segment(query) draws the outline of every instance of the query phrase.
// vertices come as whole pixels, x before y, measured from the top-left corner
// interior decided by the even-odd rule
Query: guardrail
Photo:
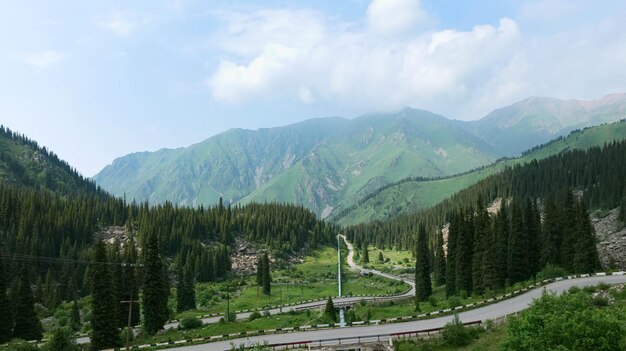
[[[394,323],[425,318],[431,316],[447,314],[474,307],[486,305],[513,297],[532,289],[554,282],[579,278],[598,276],[607,276],[614,275],[621,276],[626,275],[626,271],[618,272],[602,272],[587,274],[570,275],[562,277],[547,279],[503,295],[474,303],[457,306],[424,314],[384,319],[346,323],[346,326],[371,325],[376,325],[384,323]],[[318,325],[300,326],[267,330],[250,331],[199,338],[173,341],[133,346],[132,349],[141,349],[149,347],[157,347],[191,342],[195,343],[204,342],[209,342],[236,337],[273,334],[287,332],[305,331],[315,329],[342,327],[338,324],[328,324]],[[39,344],[47,339],[42,340],[34,340],[28,342]],[[108,351],[121,350],[119,349],[112,349]]]

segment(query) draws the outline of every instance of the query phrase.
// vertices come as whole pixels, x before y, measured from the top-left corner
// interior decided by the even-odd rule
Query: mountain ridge
[[[586,101],[533,97],[496,110],[477,121],[454,120],[428,111],[406,107],[395,113],[372,113],[349,119],[341,117],[320,117],[280,127],[251,130],[234,128],[187,147],[129,154],[117,159],[92,178],[101,186],[114,194],[159,203],[166,201],[193,206],[218,203],[220,197],[229,203],[270,202],[290,202],[304,205],[323,217],[330,215],[338,207],[362,197],[384,185],[412,176],[435,177],[455,174],[488,164],[503,156],[513,156],[577,128],[618,119],[626,113],[626,94],[613,94],[597,100]]]

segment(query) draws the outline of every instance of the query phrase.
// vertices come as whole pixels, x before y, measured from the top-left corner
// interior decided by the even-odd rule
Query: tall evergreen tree
[[[81,328],[82,324],[80,315],[80,311],[77,299],[75,298],[73,301],[72,305],[72,309],[70,317],[70,327],[74,332],[78,332]]]
[[[34,308],[34,299],[29,278],[28,270],[24,266],[20,272],[19,282],[15,304],[15,312],[13,334],[13,338],[17,338],[27,340],[40,340],[42,337],[42,326]]]
[[[485,288],[484,281],[485,277],[484,266],[484,256],[488,254],[489,247],[488,247],[491,230],[489,215],[480,198],[477,202],[477,209],[474,217],[473,234],[473,243],[474,249],[472,259],[472,275],[473,291],[479,294],[483,293]]]
[[[573,263],[575,255],[575,244],[576,240],[575,236],[576,230],[576,213],[574,197],[571,190],[567,190],[564,203],[562,206],[561,224],[562,232],[562,238],[560,254],[560,263],[561,267],[569,271],[573,271]]]
[[[458,233],[456,249],[457,249],[456,258],[456,289],[458,294],[465,293],[470,296],[472,292],[472,265],[473,243],[473,210],[469,209],[466,216],[462,210],[458,219]]]
[[[194,279],[193,274],[188,265],[186,269],[182,267],[179,269],[179,273],[177,289],[177,312],[180,313],[186,311],[191,310],[196,308],[195,296]]]
[[[263,277],[262,275],[263,283],[263,293],[267,295],[271,295],[271,267],[269,257],[266,251],[263,256]]]
[[[498,286],[500,287],[504,287],[508,278],[507,259],[508,255],[509,227],[508,205],[507,200],[503,198],[500,205],[500,210],[495,219],[494,229],[497,246],[497,250],[495,251],[495,255],[497,258]]]
[[[449,297],[456,295],[457,292],[456,287],[456,269],[457,265],[456,263],[458,228],[458,222],[456,214],[453,213],[450,217],[450,220],[448,230],[447,255],[446,268],[446,296]]]
[[[554,198],[551,196],[546,199],[544,209],[544,218],[542,230],[543,232],[541,250],[540,267],[544,267],[546,264],[561,265],[561,259],[560,254],[563,234],[561,225],[560,212],[555,202]]]
[[[435,267],[434,271],[435,283],[438,286],[444,285],[446,282],[446,264],[447,264],[445,255],[444,246],[443,247],[444,242],[443,233],[439,229],[437,237],[437,246],[435,254]]]
[[[333,301],[331,297],[328,297],[325,308],[325,315],[331,320],[335,322],[337,321],[337,312],[334,305]]]
[[[152,231],[149,235],[147,245],[144,254],[144,268],[145,272],[144,276],[142,302],[142,306],[144,317],[144,323],[143,327],[146,332],[151,335],[162,329],[168,319],[168,311],[167,302],[169,294],[168,283],[166,279],[163,261],[160,252],[158,236],[156,231]]]
[[[526,234],[524,230],[524,223],[523,212],[518,203],[514,202],[511,209],[511,222],[508,246],[508,257],[507,261],[508,267],[508,276],[511,284],[527,279],[529,277],[528,270],[528,261],[527,257],[528,253],[528,242]]]
[[[584,273],[590,273],[600,268],[600,264],[595,239],[595,233],[594,228],[591,223],[589,217],[584,201],[582,200],[577,204],[576,213],[576,231],[575,233],[576,241],[574,245],[575,252],[573,266],[575,272]]]
[[[432,293],[432,287],[430,273],[428,238],[425,226],[422,224],[419,228],[417,239],[416,256],[416,271],[415,275],[416,295],[416,304],[429,298]]]
[[[6,343],[11,339],[12,333],[13,324],[12,305],[8,295],[7,294],[8,282],[9,278],[8,271],[4,266],[3,258],[0,258],[0,344]]]
[[[364,264],[368,264],[370,262],[369,255],[369,245],[366,241],[364,244],[363,242],[363,254],[362,261]]]
[[[91,289],[92,293],[91,305],[92,309],[91,325],[92,329],[91,342],[91,349],[98,350],[116,347],[120,345],[120,337],[118,329],[117,308],[119,301],[116,301],[117,295],[114,290],[114,286],[108,263],[105,246],[103,242],[99,240],[95,243],[94,252],[94,263],[90,264],[91,280],[92,285]]]

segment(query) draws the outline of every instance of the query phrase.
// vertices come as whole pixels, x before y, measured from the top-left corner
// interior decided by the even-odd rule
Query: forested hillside
[[[59,159],[55,154],[44,147],[40,147],[36,142],[24,136],[14,132],[4,126],[0,126],[0,177],[3,183],[51,190],[57,194],[74,196],[87,193],[105,195],[104,191],[100,190],[91,179],[85,178],[67,163]]]
[[[31,182],[30,171],[38,169],[30,163],[31,159],[12,153],[16,150],[23,152],[22,144],[27,143],[30,151],[63,170],[70,170],[69,166],[25,138],[14,136],[15,144],[1,149],[9,171],[8,176],[22,175],[26,181],[5,181],[0,184],[0,285],[0,309],[5,320],[0,323],[10,328],[7,335],[0,329],[0,343],[14,337],[32,340],[40,338],[42,329],[37,319],[51,315],[62,301],[73,301],[97,291],[105,291],[91,300],[106,304],[91,307],[119,315],[114,322],[95,318],[92,324],[124,326],[127,318],[128,304],[120,305],[117,301],[136,299],[143,282],[162,281],[158,287],[148,288],[143,292],[167,297],[172,279],[180,270],[193,281],[206,282],[221,280],[229,275],[233,241],[239,237],[273,253],[275,257],[285,257],[295,251],[334,242],[336,233],[333,227],[317,219],[314,213],[300,206],[277,204],[252,204],[244,206],[225,206],[220,202],[217,206],[192,208],[174,206],[169,203],[153,206],[143,203],[128,203],[103,192],[73,172],[73,178],[63,178],[61,173],[50,173],[52,182]],[[123,235],[109,236],[107,228],[124,226]],[[33,302],[41,304],[42,308],[34,312]],[[151,258],[160,264],[150,266]],[[139,305],[133,308],[138,318]],[[98,336],[94,335],[94,343],[98,343]],[[77,183],[66,182],[72,179]]]
[[[485,179],[443,201],[435,207],[385,221],[376,221],[366,224],[357,225],[346,228],[348,235],[356,241],[366,241],[380,247],[393,247],[409,249],[413,248],[415,237],[420,223],[424,223],[429,229],[441,228],[450,221],[455,213],[472,213],[471,209],[475,209],[477,203],[490,204],[500,197],[524,207],[529,198],[539,209],[545,210],[547,201],[551,198],[561,204],[573,190],[579,195],[584,206],[591,209],[610,209],[621,206],[623,211],[625,205],[626,183],[626,141],[611,142],[603,147],[593,147],[587,150],[572,150],[524,165],[515,165]]]
[[[587,149],[594,146],[599,146],[612,141],[626,140],[626,121],[623,121],[591,127],[580,130],[573,131],[566,137],[560,137],[543,145],[537,146],[525,152],[519,157],[501,159],[491,165],[458,175],[433,179],[418,177],[409,178],[387,185],[376,190],[347,207],[339,207],[330,220],[340,225],[345,226],[376,220],[385,220],[400,215],[409,213],[434,206],[445,199],[491,175],[518,164],[524,164],[535,160],[539,160],[568,150],[579,149]]]

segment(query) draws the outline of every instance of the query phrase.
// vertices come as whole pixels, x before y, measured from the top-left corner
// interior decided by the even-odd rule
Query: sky
[[[129,153],[187,146],[234,127],[253,129],[284,125],[315,117],[342,116],[350,118],[367,113],[396,111],[406,106],[425,109],[451,118],[469,120],[480,118],[489,112],[530,96],[548,96],[566,99],[595,99],[611,93],[626,92],[626,32],[622,24],[626,14],[626,1],[540,0],[523,1],[513,0],[258,0],[254,1],[190,0],[0,0],[0,123],[47,146],[87,177],[95,174],[114,159]]]

